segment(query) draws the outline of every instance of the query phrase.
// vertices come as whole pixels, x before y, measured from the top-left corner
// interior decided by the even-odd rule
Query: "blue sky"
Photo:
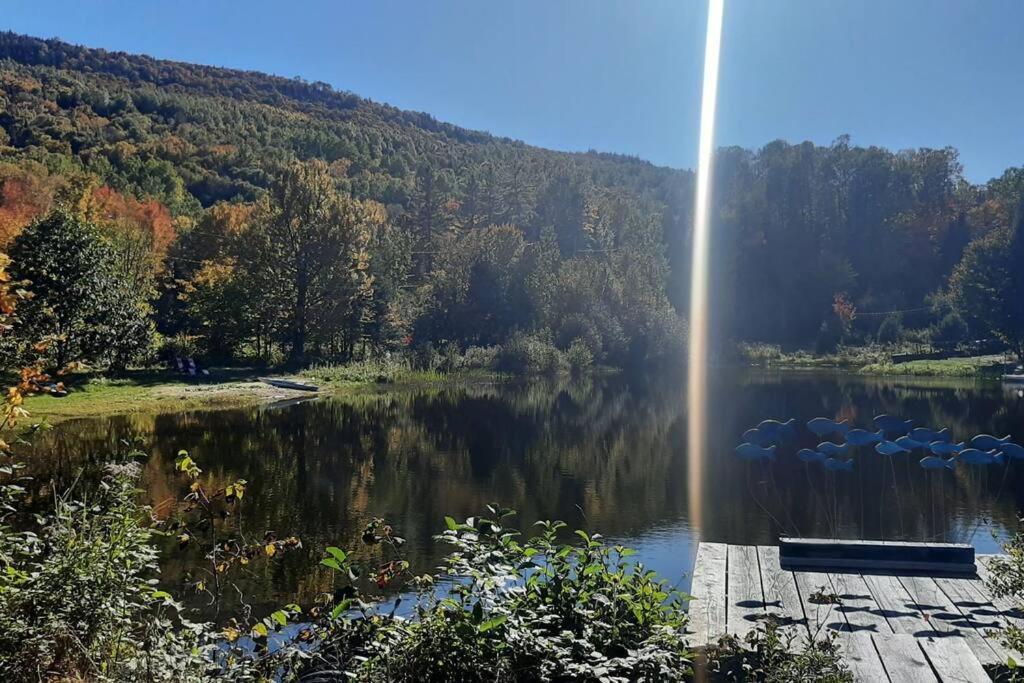
[[[557,149],[596,149],[636,155],[660,164],[692,168],[696,155],[705,9],[703,0],[518,0],[500,3],[481,0],[249,1],[8,0],[0,17],[0,28],[93,46],[320,80],[375,100],[431,113],[439,119]],[[756,147],[777,138],[826,144],[845,132],[857,143],[895,148],[956,146],[969,179],[983,182],[1011,165],[1024,165],[1024,55],[1019,46],[1024,18],[1024,2],[1013,0],[726,0],[717,143]]]

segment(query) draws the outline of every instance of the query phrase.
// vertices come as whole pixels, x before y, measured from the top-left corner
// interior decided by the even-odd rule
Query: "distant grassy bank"
[[[786,353],[777,346],[765,344],[739,344],[738,355],[743,363],[750,365],[786,369],[806,369],[823,368],[838,369],[868,375],[892,375],[958,377],[999,377],[1003,372],[1003,357],[999,355],[986,355],[970,357],[959,357],[936,360],[919,360],[897,363],[892,362],[893,355],[909,352],[907,348],[886,346],[840,347],[836,352],[827,354],[816,354],[801,350]]]
[[[167,370],[135,370],[117,378],[83,375],[67,376],[68,394],[59,398],[43,395],[29,397],[25,405],[33,418],[56,422],[79,417],[97,417],[134,413],[153,413],[211,408],[241,407],[310,396],[309,393],[273,387],[258,381],[263,376],[293,379],[319,385],[322,394],[336,395],[348,392],[393,390],[437,383],[479,381],[499,381],[507,377],[497,373],[479,370],[456,371],[447,373],[396,368],[373,363],[359,363],[351,365],[313,368],[290,374],[272,370],[244,368],[213,368],[208,376],[191,377]]]
[[[966,377],[989,377],[998,378],[1004,373],[1002,356],[989,356],[962,358],[953,358],[937,360],[919,360],[902,363],[883,362],[870,364],[860,368],[859,372],[863,374],[890,375]]]

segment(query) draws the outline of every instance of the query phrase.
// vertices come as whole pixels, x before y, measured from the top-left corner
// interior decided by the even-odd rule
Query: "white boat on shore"
[[[315,392],[319,391],[319,387],[314,385],[307,384],[291,380],[262,377],[258,380],[273,387],[300,391]]]

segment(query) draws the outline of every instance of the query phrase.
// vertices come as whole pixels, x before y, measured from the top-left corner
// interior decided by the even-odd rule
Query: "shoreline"
[[[320,397],[368,395],[391,391],[405,391],[418,388],[479,382],[498,383],[516,379],[493,373],[453,373],[445,375],[420,377],[413,373],[409,377],[387,382],[363,381],[324,382],[317,393],[275,387],[259,382],[257,376],[311,380],[300,372],[286,375],[264,371],[231,370],[208,378],[183,377],[168,371],[130,373],[127,377],[112,379],[97,377],[72,385],[67,396],[34,395],[26,398],[24,406],[30,415],[28,421],[54,424],[72,419],[109,417],[121,415],[241,408]]]
[[[796,371],[836,371],[864,376],[893,377],[941,377],[989,380],[999,380],[1004,371],[1002,357],[997,355],[960,357],[932,360],[916,360],[899,363],[893,363],[889,361],[875,362],[853,362],[823,357],[808,357],[797,360],[782,359],[760,363],[753,362],[743,367],[777,370]]]
[[[69,395],[59,398],[47,395],[29,396],[24,403],[32,422],[45,421],[52,424],[78,418],[98,418],[122,415],[242,408],[316,397],[354,396],[474,383],[495,384],[529,380],[531,376],[518,376],[482,371],[460,371],[443,374],[432,372],[407,372],[387,381],[368,379],[325,379],[310,371],[286,374],[246,368],[223,368],[213,370],[211,377],[184,377],[170,371],[139,370],[122,378],[88,377],[72,380]],[[815,358],[813,362],[776,362],[740,364],[735,367],[750,370],[793,372],[837,372],[861,377],[970,379],[984,381],[998,381],[1001,373],[993,368],[994,356],[872,365],[829,363],[823,358]],[[259,381],[258,376],[299,379],[319,385],[321,390],[317,394],[269,386]]]

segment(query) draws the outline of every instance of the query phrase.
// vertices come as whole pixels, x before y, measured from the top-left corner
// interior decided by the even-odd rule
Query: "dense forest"
[[[553,349],[582,361],[622,365],[678,360],[684,342],[693,175],[617,154],[556,152],[457,127],[302,80],[155,59],[0,33],[0,247],[12,254],[11,274],[35,295],[21,315],[23,345],[4,350],[13,359],[44,343],[54,365],[77,361],[120,367],[152,355],[160,346],[215,361],[338,361],[397,352]],[[983,320],[958,312],[959,290],[949,283],[969,247],[1008,232],[1024,188],[1024,170],[1015,167],[982,186],[966,181],[954,148],[899,151],[859,147],[843,136],[829,146],[773,142],[756,151],[725,147],[717,152],[714,212],[715,293],[725,338],[824,350],[845,342],[895,341],[908,332],[953,342],[990,333]],[[505,353],[510,367],[524,354]]]

